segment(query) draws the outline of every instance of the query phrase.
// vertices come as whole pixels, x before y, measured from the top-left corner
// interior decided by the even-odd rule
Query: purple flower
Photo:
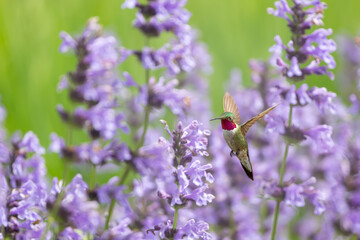
[[[78,229],[76,230],[70,227],[66,227],[62,232],[60,232],[59,236],[59,240],[79,240],[84,239],[85,236],[83,234],[82,235]]]
[[[46,151],[39,143],[37,136],[33,132],[28,132],[22,139],[18,140],[13,140],[13,149],[11,152],[4,150],[9,155],[4,159],[9,165],[9,174],[7,177],[9,180],[12,187],[20,187],[26,182],[30,180],[36,184],[45,188],[46,184],[45,178],[46,172],[45,161],[41,155]]]
[[[332,151],[334,147],[334,143],[331,137],[332,131],[332,127],[327,125],[320,125],[311,129],[304,131],[304,134],[310,137],[312,140],[314,144],[312,145],[316,152],[321,153],[325,153],[330,152]]]
[[[193,219],[189,219],[185,225],[176,229],[176,233],[172,228],[172,221],[169,220],[165,223],[161,223],[157,225],[152,229],[147,230],[147,239],[157,239],[155,234],[157,233],[159,238],[163,239],[164,238],[173,238],[174,240],[185,239],[193,240],[198,239],[207,240],[214,239],[212,235],[206,231],[210,230],[209,229],[209,225],[205,222],[201,221],[196,221]]]
[[[302,75],[302,73],[299,66],[298,61],[296,57],[292,57],[291,60],[291,64],[287,72],[287,76],[290,78],[292,78],[294,76],[298,76],[298,77]]]
[[[321,112],[322,113],[326,112],[325,111],[325,109],[329,109],[330,112],[333,113],[335,112],[335,107],[332,101],[336,96],[336,94],[332,92],[327,91],[327,89],[323,87],[321,88],[314,87],[307,91],[309,97],[313,100]]]
[[[172,154],[169,147],[169,143],[165,138],[159,138],[157,143],[154,143],[140,148],[138,157],[133,160],[137,170],[141,173],[145,175],[151,173],[160,176],[163,174],[167,174],[168,166],[171,165]]]
[[[40,145],[39,140],[36,135],[32,132],[31,131],[26,133],[21,141],[19,142],[18,147],[20,148],[20,152],[33,152],[37,154],[41,155],[45,153],[45,149]]]
[[[298,99],[298,103],[301,105],[306,105],[306,104],[311,102],[311,98],[309,96],[307,91],[308,87],[308,85],[307,84],[303,84],[296,90],[296,94]]]
[[[132,213],[130,205],[128,201],[128,195],[123,193],[126,187],[121,185],[117,185],[119,184],[119,178],[117,177],[113,177],[105,184],[100,187],[96,190],[97,196],[98,199],[101,204],[105,204],[105,203],[109,204],[111,201],[111,199],[115,199],[118,203],[121,206],[125,209],[127,214],[125,215],[129,216]]]
[[[276,132],[280,134],[284,134],[285,132],[285,123],[284,119],[280,116],[275,115],[267,116],[265,118],[267,122],[266,129],[266,131],[270,133],[272,132]]]
[[[157,0],[155,1],[151,1],[144,4],[137,1],[125,1],[122,7],[125,8],[138,8],[138,12],[136,14],[136,18],[133,24],[137,28],[142,31],[142,33],[148,37],[158,37],[163,31],[172,32],[176,37],[158,49],[154,50],[146,46],[140,51],[133,51],[132,53],[138,57],[145,69],[151,69],[166,68],[168,75],[173,76],[178,74],[181,72],[189,72],[195,69],[197,63],[195,57],[198,48],[194,48],[194,41],[197,37],[196,34],[188,24],[191,15],[184,7],[187,1]]]
[[[63,41],[60,46],[59,51],[62,52],[66,52],[70,49],[75,49],[77,44],[77,42],[67,33],[63,31],[61,32],[60,33],[60,37]]]
[[[121,82],[116,72],[116,68],[121,61],[123,61],[125,51],[118,49],[117,40],[112,36],[102,36],[102,28],[98,23],[98,18],[92,18],[83,32],[79,37],[75,38],[70,41],[70,37],[66,34],[62,34],[65,40],[64,45],[73,48],[78,60],[78,63],[75,71],[68,73],[67,77],[62,80],[61,88],[67,87],[70,99],[75,102],[86,103],[86,108],[82,106],[78,107],[73,114],[58,106],[58,111],[62,119],[66,122],[72,123],[76,126],[82,127],[86,127],[90,135],[94,139],[101,138],[107,140],[113,139],[116,136],[118,129],[128,133],[128,128],[124,123],[124,115],[117,110],[116,95],[120,88],[126,86],[126,83]],[[63,80],[66,79],[66,84]]]
[[[46,199],[47,195],[45,191],[42,187],[38,186],[33,182],[29,180],[20,187],[22,188],[17,188],[12,191],[8,201],[9,211],[9,216],[16,216],[16,218],[10,218],[9,226],[10,224],[14,228],[20,228],[26,235],[34,237],[40,237],[44,226],[42,215],[46,213]]]
[[[314,25],[322,25],[323,11],[327,6],[319,1],[293,1],[293,5],[290,7],[286,0],[283,0],[275,2],[276,9],[269,8],[267,13],[286,19],[289,27],[292,33],[292,39],[286,47],[279,36],[275,37],[276,44],[268,50],[273,53],[269,63],[280,68],[285,76],[296,81],[304,79],[306,75],[316,74],[319,75],[327,74],[333,80],[333,74],[327,70],[330,69],[334,69],[336,65],[334,58],[330,54],[336,50],[336,43],[331,39],[326,38],[333,33],[331,29],[318,29],[307,35],[304,33]],[[281,57],[281,52],[285,50],[288,61],[290,61],[290,67]],[[319,66],[321,60],[327,66]],[[301,66],[307,62],[307,66],[301,68]],[[309,63],[308,59],[315,59]]]
[[[194,50],[191,45],[185,45],[174,40],[170,43],[166,44],[162,47],[156,50],[154,50],[148,47],[144,47],[141,52],[135,52],[145,69],[150,69],[154,70],[160,68],[166,68],[168,76],[173,76],[178,74],[182,72],[191,72],[196,66],[196,62],[194,58]]]
[[[125,132],[128,132],[128,128],[123,121],[124,117],[122,113],[116,112],[112,105],[106,102],[102,102],[97,105],[87,110],[81,107],[77,108],[74,113],[74,118],[82,121],[85,126],[87,125],[88,130],[92,137],[96,138],[100,136],[102,138],[108,140],[113,138],[116,134],[119,129]]]
[[[284,200],[287,205],[299,207],[304,207],[305,205],[305,198],[306,198],[313,204],[315,208],[314,212],[318,215],[322,214],[325,210],[325,206],[320,194],[312,185],[316,182],[316,179],[317,178],[313,177],[299,185],[292,183],[288,186],[284,188],[285,194],[285,200]]]
[[[287,102],[290,104],[295,105],[297,104],[297,97],[295,92],[296,88],[296,86],[295,85],[291,85],[287,92],[285,97]]]
[[[64,139],[60,137],[55,133],[51,133],[50,137],[51,141],[49,148],[50,152],[57,153],[61,153],[63,149],[64,149],[66,145]]]
[[[305,42],[302,48],[305,54],[311,55],[315,58],[319,58],[326,63],[329,69],[334,69],[336,65],[334,58],[330,55],[330,53],[335,51],[336,49],[336,45],[335,41],[331,39],[327,39],[327,35],[328,36],[332,34],[332,30],[330,29],[317,29],[312,33],[304,37]],[[316,46],[313,46],[315,42]]]
[[[138,2],[137,0],[125,0],[123,4],[122,3],[122,8],[127,8],[131,9],[135,8],[135,7]]]
[[[99,238],[95,237],[95,240],[101,240],[105,239],[120,240],[127,239],[131,240],[144,239],[143,233],[139,232],[132,231],[129,225],[132,223],[130,218],[125,217],[116,225],[112,227],[107,231],[104,232]]]
[[[60,210],[64,212],[62,216],[64,221],[71,226],[79,229],[85,232],[92,234],[96,233],[98,228],[102,228],[102,221],[98,211],[98,205],[96,202],[88,200],[87,193],[88,186],[82,179],[81,175],[76,175],[65,189],[65,193],[64,197],[61,202]]]
[[[117,141],[113,141],[106,147],[112,152],[111,154],[112,158],[113,158],[116,160],[121,162],[130,160],[132,157],[132,155],[128,146],[124,143],[118,143]]]
[[[190,219],[183,227],[179,228],[177,233],[176,234],[174,239],[183,239],[183,236],[186,236],[186,239],[196,239],[209,240],[214,239],[212,235],[208,232],[207,231],[209,230],[209,226],[206,222],[202,221],[197,221],[197,223],[194,219]]]
[[[159,108],[163,105],[168,106],[173,113],[179,116],[183,116],[189,107],[189,98],[188,93],[186,90],[174,88],[178,85],[178,81],[176,79],[166,82],[164,78],[160,78],[158,82],[155,82],[155,78],[151,78],[149,84],[150,92],[149,90],[148,102],[151,106]]]
[[[89,62],[89,67],[87,71],[88,76],[92,76],[102,74],[107,71],[113,69],[117,66],[119,59],[118,52],[116,49],[117,45],[117,41],[115,37],[111,36],[101,37],[97,38],[93,41],[91,41],[87,47],[89,54],[85,57],[84,61]]]
[[[125,81],[125,86],[130,86],[128,87],[134,86],[138,86],[138,85],[134,80],[132,76],[127,72],[125,72],[127,71],[123,72],[123,77],[125,78],[126,82]]]
[[[7,163],[9,160],[9,150],[5,144],[1,142],[1,139],[0,141],[0,163]]]
[[[45,179],[46,171],[45,162],[43,158],[37,155],[34,155],[27,159],[26,160],[23,156],[19,155],[12,164],[12,175],[10,176],[12,184],[12,186],[20,186],[22,182],[23,183],[24,183],[29,180],[31,180],[36,184],[40,184],[38,185],[45,186],[46,184]]]
[[[98,141],[93,141],[89,143],[84,143],[76,147],[75,150],[78,159],[82,162],[86,162],[88,161],[95,165],[99,165],[104,163],[104,162],[107,158],[109,153],[108,153],[107,149],[102,147],[101,143]]]
[[[191,46],[181,44],[174,41],[172,44],[166,44],[156,52],[156,59],[159,64],[164,67],[168,69],[168,74],[173,75],[177,75],[182,71],[186,72],[190,72],[196,65],[195,59],[193,57]]]
[[[1,166],[0,168],[0,226],[2,226],[7,227],[8,223],[7,218],[7,213],[6,206],[9,189],[8,182],[7,184],[6,178],[3,170]]]
[[[208,201],[210,203],[215,197],[211,194],[206,193],[208,186],[205,182],[213,183],[214,179],[212,175],[206,171],[212,168],[211,164],[201,166],[199,160],[194,160],[193,162],[188,163],[185,167],[181,165],[178,166],[176,171],[179,184],[179,190],[172,193],[171,205],[179,204],[180,206],[183,202],[183,200],[193,200],[198,206],[202,206],[207,205]]]
[[[292,15],[293,13],[293,12],[288,5],[287,1],[285,0],[279,0],[281,1],[276,1],[275,4],[276,9],[270,8],[267,9],[268,13],[274,15],[274,16],[283,18],[289,22],[290,23],[291,21],[289,17],[288,18],[288,14]]]
[[[195,154],[199,154],[201,156],[208,156],[208,152],[206,151],[207,147],[208,141],[207,137],[212,133],[208,130],[200,128],[203,124],[195,120],[190,124],[184,128],[182,122],[179,122],[177,127],[178,128],[171,132],[165,120],[160,120],[165,126],[165,128],[169,134],[173,139],[173,146],[175,153],[180,152],[183,159],[187,159]]]
[[[123,2],[122,8],[139,8],[134,22],[134,26],[142,31],[146,35],[150,37],[156,37],[160,35],[164,31],[169,31],[174,33],[179,39],[183,44],[189,44],[191,40],[191,27],[187,24],[189,20],[191,15],[184,7],[187,1],[180,1],[158,0],[149,2],[146,4],[141,4],[137,1],[132,0]]]

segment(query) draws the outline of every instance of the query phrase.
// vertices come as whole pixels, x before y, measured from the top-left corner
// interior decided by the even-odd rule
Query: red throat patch
[[[230,121],[226,119],[222,119],[221,121],[222,127],[223,130],[227,130],[229,131],[234,129],[235,127],[236,129],[236,125],[235,123]]]

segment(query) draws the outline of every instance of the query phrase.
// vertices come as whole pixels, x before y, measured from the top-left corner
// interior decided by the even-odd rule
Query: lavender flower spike
[[[287,0],[283,0],[275,2],[276,9],[269,8],[267,13],[286,19],[289,27],[292,33],[292,40],[286,45],[283,44],[279,36],[276,36],[276,44],[269,50],[274,53],[272,63],[277,65],[281,70],[285,76],[296,81],[304,80],[305,76],[313,74],[322,75],[326,74],[332,79],[334,78],[333,74],[327,70],[330,69],[334,69],[336,65],[335,61],[331,54],[336,50],[336,45],[334,40],[326,38],[332,34],[332,30],[320,28],[307,35],[304,33],[314,25],[322,25],[323,11],[327,6],[319,0],[313,1],[308,1],[294,0],[292,6],[289,6]],[[286,54],[287,62],[282,59],[280,51],[285,50]],[[322,61],[327,65],[319,65]],[[306,67],[302,65],[307,64]]]

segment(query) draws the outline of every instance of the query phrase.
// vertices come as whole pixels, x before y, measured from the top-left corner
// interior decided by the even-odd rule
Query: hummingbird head
[[[222,128],[225,130],[232,130],[237,127],[237,125],[235,119],[235,115],[233,113],[229,112],[224,112],[220,117],[212,119],[209,121],[217,120],[221,120]]]

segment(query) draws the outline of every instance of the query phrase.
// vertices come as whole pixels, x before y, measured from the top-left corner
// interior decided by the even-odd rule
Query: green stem
[[[110,204],[109,206],[108,215],[106,219],[105,230],[108,230],[111,217],[114,209],[115,203],[116,203],[114,199],[112,199]]]
[[[116,201],[113,197],[109,206],[108,215],[106,219],[105,228],[106,231],[109,227],[110,220],[115,206]],[[119,185],[123,185],[125,183],[126,179],[130,172],[131,168],[129,164],[127,164],[124,174],[123,174],[121,179],[119,183]]]
[[[266,229],[265,220],[268,214],[268,211],[266,202],[265,202],[263,203],[262,203],[260,211],[260,230],[259,228],[260,233],[264,234],[266,231]]]
[[[272,227],[271,240],[274,240],[275,239],[277,224],[279,212],[280,206],[280,202],[282,201],[278,200],[276,202],[276,206],[274,214],[273,226]]]
[[[283,180],[285,172],[286,166],[286,162],[288,154],[290,143],[289,141],[286,141],[286,145],[284,155],[280,169],[280,173],[279,186],[282,187],[283,185]],[[272,229],[271,240],[274,240],[276,235],[277,224],[279,212],[280,207],[281,199],[277,199],[276,204],[276,208],[275,208],[273,224]],[[290,127],[292,122],[292,117],[293,107],[291,104],[290,107],[288,121],[288,127]]]
[[[175,206],[174,218],[173,223],[173,230],[176,230],[178,218],[179,207]]]

